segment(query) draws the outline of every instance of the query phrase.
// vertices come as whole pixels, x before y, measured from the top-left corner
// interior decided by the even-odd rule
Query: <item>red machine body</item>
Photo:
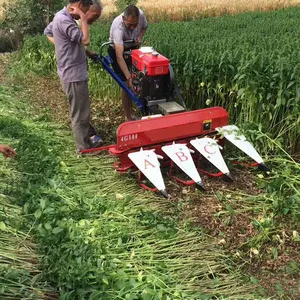
[[[109,147],[110,154],[118,157],[119,161],[115,163],[115,169],[119,172],[125,172],[131,168],[135,168],[135,166],[128,157],[128,153],[137,151],[142,147],[145,149],[155,149],[155,152],[160,155],[165,157],[165,155],[161,149],[162,145],[166,145],[172,143],[173,141],[187,143],[193,138],[213,134],[216,132],[216,128],[228,125],[228,113],[223,107],[213,107],[212,108],[202,109],[194,111],[186,112],[147,119],[122,123],[117,130],[117,144]]]
[[[143,72],[149,76],[154,76],[165,75],[169,73],[169,66],[170,64],[169,59],[160,54],[156,52],[149,53],[145,53],[138,49],[134,49],[136,50],[132,50],[132,63],[138,70]]]

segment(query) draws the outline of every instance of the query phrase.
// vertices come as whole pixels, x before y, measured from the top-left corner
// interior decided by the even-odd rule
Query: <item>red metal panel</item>
[[[131,149],[158,144],[170,142],[181,139],[187,139],[191,137],[196,137],[204,134],[208,134],[215,131],[215,128],[228,125],[228,113],[223,107],[214,107],[212,108],[202,109],[194,111],[186,112],[149,119],[135,121],[122,123],[117,130],[117,141],[116,148],[113,150],[115,155]],[[205,130],[205,124],[210,123],[209,129]]]
[[[144,53],[137,49],[136,50],[132,50],[132,61],[133,65],[137,67],[140,71],[144,71],[143,72],[147,70],[147,74],[148,76],[152,76],[163,75],[168,74],[169,70],[169,59],[160,54],[156,56],[151,53]]]

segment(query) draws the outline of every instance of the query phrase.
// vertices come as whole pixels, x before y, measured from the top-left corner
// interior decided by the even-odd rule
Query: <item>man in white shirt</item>
[[[143,37],[147,29],[148,24],[145,16],[142,10],[138,9],[135,5],[129,5],[122,14],[115,18],[111,26],[110,31],[110,40],[113,44],[109,48],[108,52],[113,61],[112,66],[116,74],[127,84],[129,88],[132,88],[132,78],[128,68],[132,61],[125,61],[123,54],[127,50],[137,48],[141,43]],[[127,93],[122,89],[121,94],[122,102],[126,117],[128,121],[136,119],[132,114],[132,102]],[[135,42],[127,43],[125,42],[129,40],[133,40]]]

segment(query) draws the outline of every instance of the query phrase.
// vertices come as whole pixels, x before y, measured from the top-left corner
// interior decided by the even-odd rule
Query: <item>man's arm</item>
[[[54,39],[53,37],[47,36],[48,40],[53,44],[55,44]]]
[[[17,154],[15,152],[10,146],[6,145],[0,145],[0,154],[1,152],[4,156],[4,157],[8,158],[6,157],[13,157]]]
[[[137,44],[141,44],[143,37],[147,29],[147,28],[143,29],[142,29],[140,34],[139,35],[136,39],[135,41]]]
[[[91,59],[92,61],[96,62],[97,60],[97,54],[94,52],[88,49],[86,49],[86,53],[87,57]]]
[[[128,83],[130,84],[131,75],[129,71],[126,63],[123,56],[124,50],[124,45],[122,44],[115,44],[115,48],[117,61],[120,68],[125,76]]]
[[[129,71],[126,63],[123,56],[124,52],[123,33],[123,32],[121,29],[117,28],[112,30],[112,37],[115,49],[116,54],[117,62],[121,70],[126,78],[127,82],[129,85],[130,87],[130,83],[131,75]]]
[[[77,25],[73,22],[69,24],[68,28],[66,28],[66,31],[71,40],[72,41],[76,41],[78,38],[78,32],[81,33],[80,40],[81,44],[85,46],[87,46],[90,44],[90,40],[89,27],[87,23],[87,19],[85,14],[77,7],[73,6],[69,6],[68,9],[71,15],[76,15],[80,17],[81,21],[81,32]]]
[[[90,44],[90,40],[89,27],[87,23],[87,19],[85,14],[82,14],[81,21],[82,21],[81,26],[82,31],[83,35],[82,39],[81,40],[81,44],[86,45],[84,46],[88,46]]]
[[[47,37],[50,42],[54,44],[53,31],[53,22],[51,22],[51,24],[50,22],[46,28],[45,27],[44,33]]]

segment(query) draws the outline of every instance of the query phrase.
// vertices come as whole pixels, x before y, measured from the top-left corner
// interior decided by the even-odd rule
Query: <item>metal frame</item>
[[[135,94],[121,79],[114,71],[110,66],[112,62],[112,60],[110,56],[103,56],[102,53],[103,47],[112,45],[114,43],[109,42],[103,43],[100,48],[100,53],[97,57],[97,61],[99,61],[102,65],[105,70],[109,72],[109,73],[112,77],[122,89],[126,90],[125,91],[132,100],[138,107],[141,111],[142,114],[145,115],[145,108],[142,102],[141,101]],[[131,41],[125,41],[128,42],[133,42]]]

